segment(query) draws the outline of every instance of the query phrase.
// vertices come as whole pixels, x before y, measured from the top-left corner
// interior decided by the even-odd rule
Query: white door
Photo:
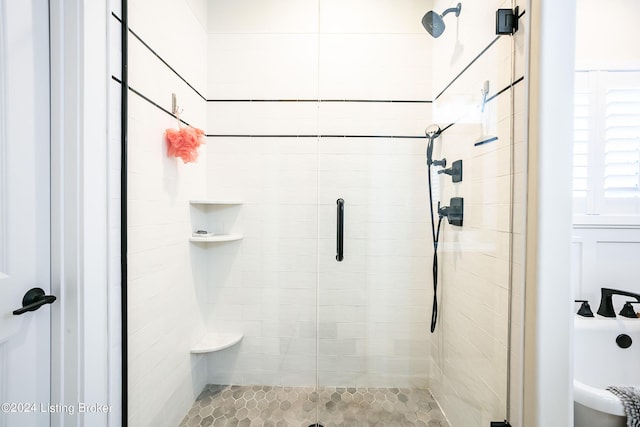
[[[50,404],[50,321],[51,305],[45,304],[37,310],[17,315],[13,312],[22,307],[24,295],[32,288],[41,288],[46,295],[50,295],[50,253],[49,140],[49,47],[48,0],[0,0],[0,404],[0,427],[48,426],[50,412],[59,410]]]

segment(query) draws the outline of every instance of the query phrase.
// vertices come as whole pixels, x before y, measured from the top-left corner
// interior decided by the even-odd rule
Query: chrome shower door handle
[[[336,238],[337,248],[336,261],[341,262],[344,257],[344,201],[341,197],[337,201],[337,231]]]

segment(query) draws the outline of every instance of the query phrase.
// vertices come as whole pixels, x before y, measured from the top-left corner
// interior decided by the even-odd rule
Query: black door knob
[[[24,296],[22,302],[22,308],[13,311],[13,315],[20,315],[25,313],[29,311],[34,311],[38,309],[42,306],[46,304],[52,304],[56,299],[56,297],[52,295],[45,295],[44,289],[38,288],[31,288]]]

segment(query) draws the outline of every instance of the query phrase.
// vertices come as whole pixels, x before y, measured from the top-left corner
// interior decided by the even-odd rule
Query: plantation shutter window
[[[587,71],[576,73],[576,89],[575,94],[573,180],[574,210],[576,214],[599,215],[640,215],[640,71]]]

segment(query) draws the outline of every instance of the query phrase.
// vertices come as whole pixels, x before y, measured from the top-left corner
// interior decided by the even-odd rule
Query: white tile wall
[[[180,118],[193,126],[201,128],[205,128],[205,116],[204,101],[184,81],[179,78],[169,69],[135,37],[129,37],[129,84],[131,88],[139,92],[168,111],[172,111],[172,94],[176,93],[177,105],[182,111]],[[177,127],[177,120],[174,120],[173,127]]]
[[[522,25],[517,37],[513,41],[508,37],[501,37],[461,75],[448,88],[434,103],[434,120],[439,123],[456,123],[438,140],[434,157],[463,161],[463,182],[453,185],[449,179],[440,182],[441,199],[446,205],[451,197],[465,197],[465,225],[462,229],[445,225],[442,235],[439,297],[441,301],[439,324],[432,345],[431,388],[453,427],[487,425],[492,421],[508,418],[512,425],[520,425],[520,404],[518,391],[522,383],[519,369],[522,351],[521,333],[512,334],[513,357],[511,391],[513,402],[511,413],[506,412],[507,389],[508,337],[510,293],[513,287],[513,317],[522,317],[524,245],[523,205],[526,201],[524,174],[527,159],[523,156],[525,123],[524,82],[518,83],[512,92],[506,91],[481,108],[483,82],[488,79],[491,97],[512,82],[512,51],[515,56],[515,79],[522,75],[524,67],[524,41],[526,25]],[[464,3],[458,23],[453,16],[444,18],[448,28],[434,46],[435,57],[441,58],[441,66],[434,69],[435,92],[439,93],[496,37],[494,31],[496,8],[511,7],[511,2],[494,1],[492,5]],[[498,136],[498,141],[476,147],[473,143],[490,136]],[[512,325],[512,331],[521,331],[522,321],[516,320]],[[444,1],[435,3],[438,10],[454,5]],[[513,202],[513,234],[510,229]]]
[[[209,13],[208,32],[214,33],[318,33],[318,18],[319,0],[263,0],[258,2],[251,0],[237,0],[233,2],[228,2],[224,0],[209,0]]]
[[[206,158],[202,157],[199,163],[183,165],[181,160],[167,157],[163,134],[164,129],[175,126],[175,120],[135,95],[130,94],[129,149],[129,198],[128,263],[129,267],[128,294],[129,324],[129,415],[131,425],[151,425],[171,420],[172,424],[178,423],[204,385],[204,363],[190,356],[189,348],[204,332],[203,322],[197,317],[198,295],[194,278],[193,253],[187,238],[191,232],[189,199],[202,198],[206,187],[205,167]]]
[[[208,33],[208,55],[209,69],[207,77],[209,99],[317,99],[318,89],[318,35],[314,33]],[[215,126],[215,121],[210,124]]]
[[[280,139],[276,138],[208,138],[208,179],[211,198],[226,197],[240,198],[244,202],[237,212],[238,230],[245,238],[237,244],[203,248],[200,259],[208,264],[206,322],[210,330],[234,330],[244,333],[244,340],[235,348],[208,356],[208,381],[214,383],[312,385],[315,381],[315,338],[317,262],[317,209],[315,203],[317,192],[317,138]]]
[[[320,5],[320,33],[335,33],[388,34],[420,34],[426,39],[430,38],[425,32],[421,24],[422,17],[433,5],[433,1],[411,0],[400,2],[393,2],[385,0],[352,0],[348,2],[337,0],[321,0]]]
[[[388,100],[392,99],[431,100],[431,75],[432,59],[430,55],[432,41],[426,34],[389,34],[377,33],[337,33],[321,34],[319,41],[320,56],[319,71],[319,89],[321,99],[367,99]]]
[[[213,327],[242,328],[245,338],[239,347],[209,357],[209,377],[212,381],[299,385],[315,384],[316,344],[321,385],[405,386],[426,384],[429,346],[426,308],[430,304],[428,270],[430,261],[424,139],[360,138],[208,138],[208,197],[235,197],[244,199],[238,219],[245,237],[236,247],[209,248],[209,325]],[[209,97],[217,99],[331,99],[431,100],[430,85],[429,38],[419,31],[422,11],[410,16],[413,10],[424,8],[414,1],[400,7],[392,2],[340,4],[336,2],[287,2],[283,0],[242,6],[219,2],[209,9]],[[431,118],[431,103],[364,103],[330,102],[317,103],[209,102],[208,134],[273,135],[422,135]],[[346,199],[347,219],[344,263],[335,262],[336,198]],[[257,6],[259,14],[246,13]],[[221,266],[211,260],[224,259]],[[277,12],[288,8],[286,16]]]
[[[202,9],[201,0],[158,0],[153,2],[152,6],[147,0],[133,0],[128,2],[129,28],[139,36],[173,68],[202,94],[206,89],[206,72],[207,64],[206,47],[207,43],[205,26],[201,23],[201,18],[194,14]],[[153,72],[164,72],[159,67]],[[136,59],[131,54],[129,59]],[[151,77],[151,73],[146,76]]]
[[[313,102],[207,102],[207,116],[208,134],[224,135],[318,135],[318,104]]]
[[[242,330],[246,337],[237,349],[209,356],[209,378],[213,381],[299,385],[312,385],[315,381],[315,335],[319,332],[320,380],[324,385],[400,386],[426,384],[427,365],[426,353],[415,350],[427,347],[428,264],[429,260],[425,188],[424,141],[416,140],[323,138],[319,143],[315,139],[239,138],[230,139],[210,138],[208,149],[211,198],[219,190],[228,198],[235,186],[245,202],[238,212],[244,239],[237,247],[207,248],[203,254],[209,265],[208,315],[210,327]],[[335,199],[343,196],[347,202],[345,261],[339,264],[335,261]],[[305,153],[319,149],[320,157]],[[316,314],[320,318],[319,331],[315,327]],[[358,152],[361,161],[351,161]],[[367,362],[373,353],[375,363]],[[315,206],[319,196],[320,210]]]
[[[187,0],[187,3],[191,9],[192,13],[199,22],[204,29],[207,29],[208,25],[208,7],[209,0]]]
[[[444,19],[447,30],[435,41],[432,55],[434,91],[436,94],[440,93],[453,77],[459,74],[495,37],[495,13],[498,8],[511,8],[511,0],[493,0],[489,2],[463,2],[460,15],[457,19],[454,14],[449,14]],[[439,13],[450,7],[455,7],[458,1],[444,0],[435,0],[433,10]],[[471,93],[479,93],[480,86]]]
[[[424,136],[426,119],[432,116],[432,105],[428,103],[394,103],[384,102],[378,103],[362,102],[322,102],[319,107],[319,127],[323,135],[358,135],[381,136],[387,135],[392,136]],[[348,156],[350,166],[355,162],[362,162],[366,160],[360,154],[366,154],[370,148],[366,148],[367,151],[339,152],[335,153],[335,158]],[[401,146],[401,142],[386,146],[391,154],[397,153],[396,149]],[[375,142],[371,141],[364,145],[368,146]]]
[[[179,159],[167,157],[164,130],[178,127],[177,120],[130,91],[129,95],[128,166],[128,313],[129,425],[177,425],[206,383],[206,362],[190,354],[191,345],[198,341],[205,332],[205,323],[199,311],[202,290],[197,286],[202,267],[193,263],[197,250],[187,241],[192,229],[189,199],[203,199],[206,195],[206,146],[200,148],[200,157],[196,163],[185,164]],[[195,11],[207,5],[202,2],[185,0],[154,2],[154,19],[147,19],[148,5],[130,1],[130,26],[155,51],[198,90],[203,90],[206,64],[206,32]],[[134,37],[129,36],[129,82],[131,87],[167,110],[171,110],[171,93],[177,93],[178,104],[183,110],[182,118],[196,127],[205,128],[206,102],[200,97]]]

